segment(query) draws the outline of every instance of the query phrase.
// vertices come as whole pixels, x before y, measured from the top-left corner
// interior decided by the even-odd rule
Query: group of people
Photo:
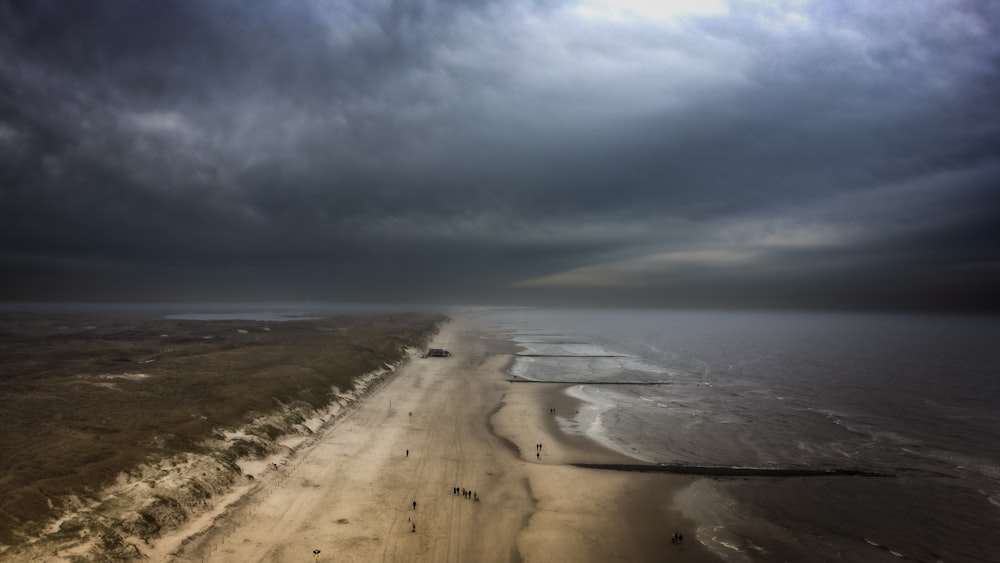
[[[464,498],[472,500],[475,502],[479,502],[479,498],[478,493],[461,487],[453,487],[453,494],[457,495],[461,494]],[[410,518],[411,524],[411,532],[415,533],[416,529],[415,523]],[[415,511],[417,507],[417,500],[412,500],[412,509]]]
[[[674,534],[673,532],[671,539],[672,543],[682,543],[683,541],[683,534],[681,533],[675,532]]]
[[[468,499],[476,501],[474,502],[479,502],[478,494],[470,490],[460,487],[453,487],[453,494],[457,495],[457,494],[461,493],[462,497]]]

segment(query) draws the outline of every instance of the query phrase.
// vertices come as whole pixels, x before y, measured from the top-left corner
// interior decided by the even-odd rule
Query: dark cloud
[[[0,2],[0,259],[5,299],[270,299],[608,303],[628,305],[997,309],[1000,191],[1000,9],[992,2],[957,1],[916,6],[865,2],[527,2],[52,2]]]

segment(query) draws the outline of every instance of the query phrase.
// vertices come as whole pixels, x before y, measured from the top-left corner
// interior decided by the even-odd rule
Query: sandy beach
[[[254,492],[233,503],[214,523],[194,522],[145,550],[152,560],[199,561],[281,561],[317,559],[364,562],[375,561],[719,561],[694,540],[694,527],[671,509],[673,495],[693,481],[692,477],[585,469],[567,465],[576,462],[601,463],[635,462],[585,439],[563,434],[554,419],[576,405],[555,386],[511,383],[505,369],[511,360],[509,344],[485,340],[470,320],[457,318],[444,326],[432,345],[452,351],[452,358],[415,358],[349,415],[322,430],[283,464],[257,474]],[[672,532],[689,532],[684,544],[671,544]],[[472,492],[479,500],[462,495],[461,488]]]

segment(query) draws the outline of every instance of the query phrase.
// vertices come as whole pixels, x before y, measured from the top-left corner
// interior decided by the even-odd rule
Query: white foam
[[[534,358],[524,357],[517,357],[510,369],[510,373],[515,376],[521,378],[535,381],[536,379],[528,374],[534,373],[530,366],[535,362]]]
[[[605,397],[605,392],[599,388],[582,385],[578,385],[567,388],[564,393],[584,403],[572,421],[567,421],[566,425],[560,427],[565,431],[582,434],[594,441],[608,448],[628,456],[651,463],[656,461],[637,455],[637,451],[628,449],[622,445],[610,439],[603,423],[603,416],[617,406],[615,402]],[[573,432],[574,428],[579,430]]]
[[[987,496],[988,501],[995,506],[996,506],[1000,509],[1000,495],[994,495],[992,496]],[[985,496],[987,493],[983,491],[981,491]]]
[[[145,379],[150,377],[150,375],[145,373],[124,373],[120,374],[103,374],[98,377],[105,379],[117,379],[136,380],[140,380]]]
[[[743,552],[737,545],[728,542],[724,540],[718,539],[716,536],[711,539],[717,544],[725,548],[741,553]]]
[[[724,523],[734,522],[737,502],[723,491],[717,483],[707,479],[698,479],[674,494],[674,506],[687,519],[699,523],[696,533],[696,539],[707,548],[725,561],[733,563],[751,563],[752,559],[739,545],[744,540],[731,532]]]

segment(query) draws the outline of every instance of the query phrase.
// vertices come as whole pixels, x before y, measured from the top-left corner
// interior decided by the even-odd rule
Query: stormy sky
[[[0,300],[89,301],[333,301],[856,309],[1000,310],[1000,3],[993,1],[494,0],[112,1],[0,0]]]

